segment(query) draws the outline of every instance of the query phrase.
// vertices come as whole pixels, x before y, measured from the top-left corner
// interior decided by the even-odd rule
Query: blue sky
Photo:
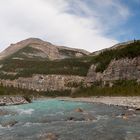
[[[105,30],[103,31],[105,36],[112,37],[119,41],[126,41],[134,39],[140,39],[140,28],[139,30],[140,22],[140,0],[113,0],[113,4],[107,7],[105,7],[100,5],[104,5],[104,2],[109,1],[111,2],[111,0],[107,0],[105,1],[99,0],[100,4],[97,7],[96,0],[85,0],[84,2],[86,3],[89,8],[89,9],[93,9],[93,14],[94,12],[94,10],[100,12],[101,12],[101,21],[105,23],[104,27],[106,28],[106,26],[110,26],[110,29]],[[119,6],[121,7],[119,8],[124,8],[124,13],[122,12],[122,17],[119,16],[117,11]],[[88,16],[83,12],[81,12],[81,15],[86,16]],[[112,22],[112,20],[116,20],[116,23]],[[118,5],[117,8],[115,8],[117,4]],[[102,7],[103,7],[105,8],[102,9]],[[123,13],[124,14],[124,18],[123,15]],[[100,8],[101,7],[101,10]],[[98,14],[97,15],[98,17]]]
[[[115,30],[116,34],[114,34],[112,33],[113,36],[119,41],[124,41],[131,40],[135,38],[136,39],[140,39],[140,0],[122,0],[122,3],[126,5],[128,8],[130,13],[127,19],[118,26],[115,27],[117,28],[112,29],[112,32],[114,32]],[[120,34],[117,32],[121,32],[121,31],[124,33]]]
[[[140,0],[5,0],[0,2],[0,39],[0,51],[4,50],[7,47],[12,43],[15,43],[21,40],[32,37],[40,38],[58,45],[66,46],[83,49],[87,50],[91,52],[105,48],[110,47],[115,44],[121,42],[136,39],[140,39],[140,31],[139,27],[140,23]]]

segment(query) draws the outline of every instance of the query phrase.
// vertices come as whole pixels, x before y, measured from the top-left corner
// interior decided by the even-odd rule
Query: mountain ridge
[[[138,96],[140,90],[139,86],[140,80],[140,62],[139,64],[140,56],[140,41],[136,40],[118,44],[108,49],[102,50],[98,54],[94,55],[86,52],[86,53],[81,52],[81,50],[73,49],[68,48],[59,46],[58,48],[50,43],[44,42],[41,40],[36,40],[34,41],[30,40],[24,40],[28,42],[24,45],[18,50],[14,48],[12,54],[8,57],[0,62],[0,85],[7,87],[12,87],[21,89],[32,90],[39,92],[52,93],[61,93],[62,91],[69,90],[64,93],[74,94],[77,90],[82,89],[77,93],[87,94],[88,96],[88,91],[92,96],[92,92],[96,94],[97,93],[103,94],[104,90],[108,93],[108,92],[112,94],[114,93],[114,86],[120,84],[119,87],[115,87],[117,89],[116,93],[119,93],[120,88],[122,93],[124,88],[128,96],[130,94],[126,89],[130,86]],[[45,52],[44,49],[46,44],[50,45]],[[22,44],[25,41],[17,43],[17,46]],[[48,50],[49,47],[53,49],[54,50]],[[79,50],[81,55],[79,57]],[[119,81],[125,81],[123,83]],[[89,89],[88,87],[93,87]],[[12,46],[9,48],[12,49]],[[41,49],[39,48],[41,45]],[[108,89],[106,90],[106,86]],[[101,88],[105,87],[104,89]],[[82,92],[85,91],[85,93]]]
[[[93,56],[98,55],[101,53],[105,51],[116,49],[122,48],[124,46],[135,42],[135,40],[130,40],[132,41],[128,41],[116,44],[108,48],[102,49],[98,51],[93,52],[89,55],[95,55]],[[120,48],[120,46],[121,46],[121,47]]]
[[[2,52],[0,54],[0,60],[2,60],[8,57],[22,49],[28,46],[29,46],[38,50],[42,51],[46,57],[47,59],[47,57],[52,60],[55,59],[62,59],[68,56],[64,56],[64,54],[62,54],[62,51],[72,51],[73,53],[74,54],[70,54],[68,57],[72,57],[70,55],[73,55],[73,57],[75,52],[75,57],[86,55],[90,54],[88,53],[90,52],[80,49],[71,48],[63,46],[57,46],[50,43],[37,38],[29,38],[27,39],[26,39],[22,41],[15,43],[17,44],[12,44],[6,49]]]
[[[15,53],[19,50],[24,48],[30,45],[30,47],[37,49],[38,51],[40,50],[46,54],[47,56],[46,51],[47,51],[49,50],[45,50],[45,47],[50,49],[51,48],[55,49],[55,50],[52,51],[56,51],[56,49],[58,49],[61,51],[61,50],[74,51],[80,53],[84,55],[91,55],[93,56],[98,55],[103,52],[106,51],[115,49],[119,49],[120,47],[121,45],[121,47],[129,44],[134,43],[135,40],[128,41],[116,44],[108,48],[102,49],[98,51],[93,52],[91,53],[85,50],[76,48],[72,48],[64,46],[53,45],[52,43],[45,41],[42,40],[38,38],[29,38],[18,42],[14,44],[12,44],[3,51],[0,54],[0,60],[4,59],[9,56]],[[52,58],[50,57],[52,60],[54,59],[63,59],[59,56],[56,57],[56,58],[53,56]],[[81,55],[79,54],[79,56],[83,56]],[[57,54],[58,53],[54,54],[57,55]],[[36,46],[39,45],[38,47]]]

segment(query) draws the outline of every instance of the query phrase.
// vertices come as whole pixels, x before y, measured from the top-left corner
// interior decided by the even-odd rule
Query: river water
[[[53,133],[58,140],[140,140],[140,111],[135,111],[129,108],[114,106],[110,106],[102,104],[85,103],[79,102],[62,101],[55,99],[46,99],[42,100],[37,100],[30,104],[27,104],[15,106],[10,106],[0,107],[0,110],[5,110],[9,114],[0,115],[0,140],[48,140],[44,137],[49,133]],[[82,108],[83,112],[74,111],[78,108]],[[9,126],[13,122],[17,122],[12,124],[14,126]]]

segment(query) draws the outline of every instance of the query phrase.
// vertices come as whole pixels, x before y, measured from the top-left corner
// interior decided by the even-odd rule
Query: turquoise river
[[[3,112],[8,112],[0,116],[0,140],[52,140],[44,137],[49,133],[54,134],[57,140],[140,140],[140,111],[130,108],[115,106],[111,106],[98,103],[95,104],[91,103],[74,102],[68,101],[63,101],[55,99],[41,99],[39,100],[33,101],[33,103],[21,105],[0,107],[0,110],[3,110]],[[82,111],[77,111],[79,107]]]

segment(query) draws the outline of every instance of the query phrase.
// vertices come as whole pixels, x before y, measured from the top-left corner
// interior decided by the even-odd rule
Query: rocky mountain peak
[[[17,59],[34,58],[47,58],[51,60],[57,59],[61,59],[68,58],[77,57],[87,55],[90,53],[84,50],[71,48],[70,48],[62,46],[57,46],[50,43],[37,38],[28,38],[28,39],[21,41],[15,44],[11,44],[7,49],[0,54],[0,60],[5,59],[3,58],[11,57],[12,55],[12,59]]]

